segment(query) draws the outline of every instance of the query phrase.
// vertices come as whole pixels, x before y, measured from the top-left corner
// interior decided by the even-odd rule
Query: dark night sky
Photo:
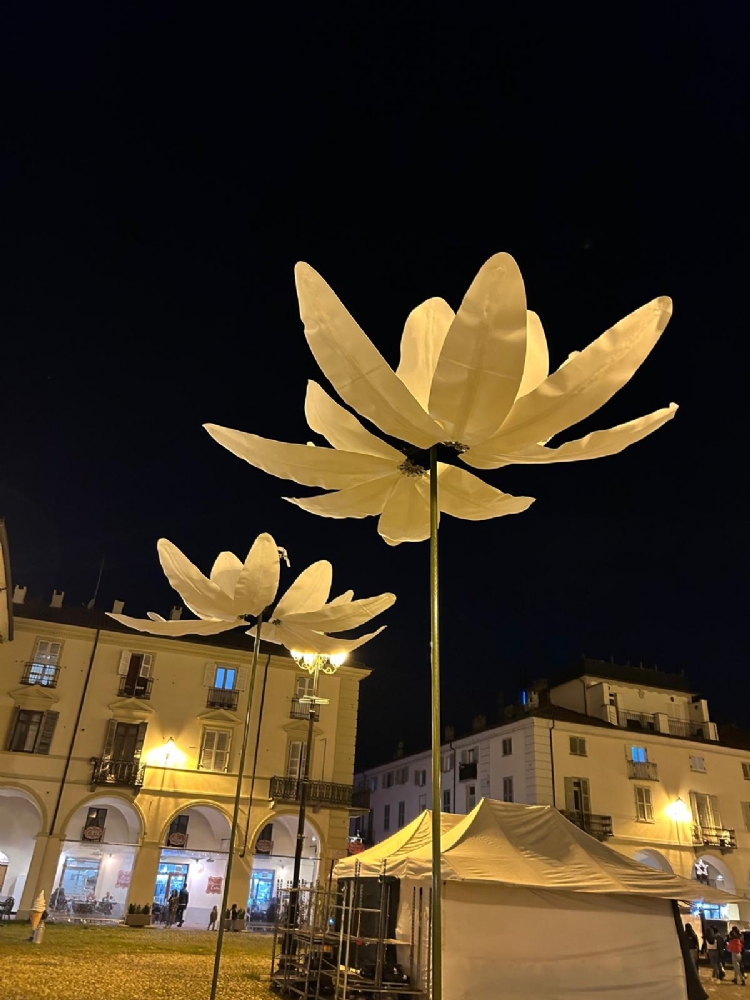
[[[489,472],[492,485],[538,498],[524,515],[476,524],[444,519],[442,532],[444,721],[463,728],[478,711],[496,718],[500,691],[513,700],[523,683],[570,665],[582,653],[684,672],[710,697],[716,718],[748,724],[746,572],[749,542],[745,471],[748,110],[747,10],[739,4],[534,5],[400,4],[320,5],[170,4],[24,2],[2,5],[0,66],[3,101],[0,246],[3,423],[0,504],[10,532],[15,579],[40,598],[61,587],[72,604],[91,598],[101,555],[107,557],[99,605],[124,598],[128,612],[167,611],[173,598],[156,561],[155,540],[169,536],[205,569],[221,547],[243,554],[258,531],[269,530],[290,550],[295,571],[319,557],[333,558],[337,591],[353,585],[360,596],[393,588],[399,596],[386,632],[362,657],[376,670],[361,692],[360,763],[390,755],[399,739],[411,750],[428,743],[427,544],[386,548],[373,522],[319,520],[281,501],[290,485],[250,468],[213,443],[200,427],[207,420],[295,442],[309,439],[302,411],[305,381],[318,375],[298,317],[291,268],[303,258],[323,273],[394,366],[404,317],[419,300],[440,294],[456,306],[478,267],[493,251],[510,250],[524,270],[529,302],[543,317],[555,366],[625,314],[660,293],[673,295],[676,314],[656,350],[630,384],[573,436],[679,402],[675,422],[621,456],[597,462]]]

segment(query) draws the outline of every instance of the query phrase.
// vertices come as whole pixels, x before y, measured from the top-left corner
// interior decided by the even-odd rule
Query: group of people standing
[[[167,901],[166,927],[174,925],[182,927],[184,922],[184,914],[189,902],[189,893],[184,885],[179,891],[173,889]]]
[[[729,952],[732,962],[735,984],[745,986],[746,980],[743,963],[744,951],[744,941],[742,933],[736,926],[731,929],[727,938],[722,934],[721,930],[710,925],[706,925],[704,936],[703,948],[708,959],[712,972],[712,978],[720,981],[725,978],[723,959],[725,950]],[[691,924],[687,924],[685,929],[691,956],[697,971],[700,943],[697,935]]]

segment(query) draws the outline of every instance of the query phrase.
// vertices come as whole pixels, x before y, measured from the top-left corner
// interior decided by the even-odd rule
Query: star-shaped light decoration
[[[549,376],[546,338],[537,314],[527,311],[523,280],[513,257],[500,253],[484,263],[455,315],[444,299],[430,298],[411,312],[402,335],[400,365],[394,372],[324,280],[306,263],[296,265],[296,283],[306,337],[318,364],[344,402],[398,443],[398,447],[377,437],[313,381],[308,386],[305,409],[310,428],[328,441],[330,448],[283,443],[211,424],[205,428],[221,444],[246,461],[278,477],[334,491],[307,498],[286,498],[311,513],[337,518],[380,515],[378,531],[390,545],[429,537],[429,448],[441,444],[441,457],[450,456],[480,470],[515,464],[566,462],[610,456],[647,436],[674,416],[674,403],[649,415],[553,448],[546,447],[550,438],[592,414],[629,380],[656,343],[671,315],[671,299],[660,297],[630,314]],[[472,521],[525,511],[534,499],[503,494],[459,465],[437,462],[439,508],[444,513]]]
[[[271,534],[263,533],[257,537],[244,563],[231,552],[220,552],[208,578],[171,542],[162,538],[158,544],[159,560],[170,583],[197,618],[167,621],[152,613],[144,620],[118,614],[109,615],[119,622],[137,630],[163,636],[212,635],[243,626],[252,635],[257,635],[257,619],[275,601],[279,580],[279,550]],[[301,573],[261,624],[261,635],[264,640],[308,653],[332,654],[350,652],[379,634],[385,626],[372,633],[353,639],[341,638],[327,634],[349,631],[359,627],[387,609],[395,602],[395,595],[389,593],[353,601],[353,590],[329,601],[332,579],[331,562],[322,560],[313,564]]]

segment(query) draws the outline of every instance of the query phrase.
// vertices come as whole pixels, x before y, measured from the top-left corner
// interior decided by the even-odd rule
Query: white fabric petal
[[[370,598],[366,598],[335,606],[329,604],[322,608],[305,612],[284,615],[283,623],[288,625],[299,625],[321,632],[341,632],[357,628],[394,605],[396,598],[394,594],[386,593]]]
[[[326,560],[321,560],[308,567],[301,573],[279,601],[271,616],[272,619],[284,619],[287,614],[303,612],[322,608],[328,600],[332,582],[332,564]]]
[[[309,381],[305,401],[305,414],[309,427],[315,432],[322,435],[332,447],[340,450],[380,457],[399,462],[403,461],[403,454],[365,429],[356,417],[335,401],[315,381]]]
[[[449,515],[469,520],[484,520],[525,511],[534,501],[533,497],[517,497],[506,494],[490,486],[466,470],[454,466],[438,463],[438,502],[441,511]]]
[[[517,264],[509,254],[495,254],[484,264],[470,287],[446,336],[435,371],[429,399],[429,413],[445,427],[444,439],[470,445],[480,442],[496,432],[508,414],[516,398],[523,374],[526,355],[527,323],[525,289]]]
[[[163,622],[167,620],[162,616],[157,613],[153,612],[147,612],[147,618],[152,621]]]
[[[350,602],[353,598],[354,594],[354,590],[349,590],[328,602],[327,607],[331,607]]]
[[[342,639],[322,634],[298,625],[290,626],[283,624],[276,629],[277,640],[268,640],[281,643],[290,650],[326,654],[330,655],[337,653],[350,652],[367,642],[382,632],[386,626],[382,626],[374,632],[355,639]],[[265,629],[262,636],[266,640]]]
[[[160,539],[157,545],[159,559],[163,570],[172,587],[177,591],[192,611],[202,618],[220,618],[231,621],[236,617],[233,600],[215,583],[206,578],[188,558],[172,543],[166,539]]]
[[[348,489],[306,498],[297,498],[285,497],[284,499],[312,513],[333,518],[360,518],[381,513],[394,487],[403,477],[398,471],[391,474]]]
[[[233,597],[236,583],[242,569],[242,562],[233,552],[225,551],[218,555],[211,570],[210,579],[220,587],[228,596]]]
[[[418,477],[399,475],[397,482],[386,502],[378,524],[378,532],[389,545],[396,545],[406,541],[421,541],[429,537],[430,532],[429,513],[429,480],[428,476]]]
[[[282,639],[280,638],[279,627],[264,620],[262,623],[261,636],[261,641],[277,644],[282,644]],[[251,628],[246,630],[246,634],[250,635],[256,638],[257,632],[257,625]]]
[[[258,615],[275,600],[280,576],[280,564],[279,549],[273,537],[267,533],[262,533],[256,539],[248,554],[237,580],[234,596],[236,612],[240,615]]]
[[[426,448],[442,439],[444,433],[419,404],[355,321],[332,290],[317,272],[305,263],[298,263],[294,269],[301,315],[305,328],[305,336],[318,364],[341,398],[362,416],[393,437]]]
[[[440,298],[432,298],[422,303],[413,310],[407,319],[401,339],[401,357],[396,373],[426,411],[428,407],[430,391],[436,366],[446,335],[455,315],[449,304]]]
[[[521,451],[492,458],[477,458],[471,450],[460,457],[471,466],[484,469],[496,468],[513,464],[538,464],[568,462],[600,458],[616,454],[649,435],[673,418],[678,408],[675,403],[670,406],[606,430],[593,432],[580,439],[566,443],[556,448],[535,445]]]
[[[529,394],[518,400],[501,429],[480,447],[481,454],[508,454],[547,440],[554,435],[580,421],[597,410],[629,380],[651,351],[668,323],[672,310],[671,300],[665,296],[654,300],[621,320],[582,351],[570,357],[567,362]]]
[[[234,454],[256,467],[276,477],[292,480],[303,485],[319,487],[326,489],[341,489],[356,485],[391,471],[393,466],[392,460],[368,455],[298,444],[290,444],[262,438],[255,435],[208,424],[204,427],[214,439]]]
[[[139,631],[157,635],[176,637],[189,634],[206,635],[212,635],[229,630],[242,623],[239,621],[229,622],[215,619],[199,620],[182,620],[169,621],[150,619],[143,620],[117,614],[109,613],[107,614],[121,624]]]
[[[518,392],[518,398],[526,395],[537,387],[549,376],[549,356],[546,338],[539,316],[534,311],[527,311],[527,336],[526,355],[523,375]]]

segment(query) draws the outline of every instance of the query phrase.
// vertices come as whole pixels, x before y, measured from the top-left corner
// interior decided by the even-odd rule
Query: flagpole
[[[430,450],[430,593],[431,649],[432,729],[432,933],[431,942],[432,1000],[442,1000],[442,917],[441,894],[441,739],[440,688],[439,620],[438,530],[439,518],[437,462],[437,449],[434,445]]]

